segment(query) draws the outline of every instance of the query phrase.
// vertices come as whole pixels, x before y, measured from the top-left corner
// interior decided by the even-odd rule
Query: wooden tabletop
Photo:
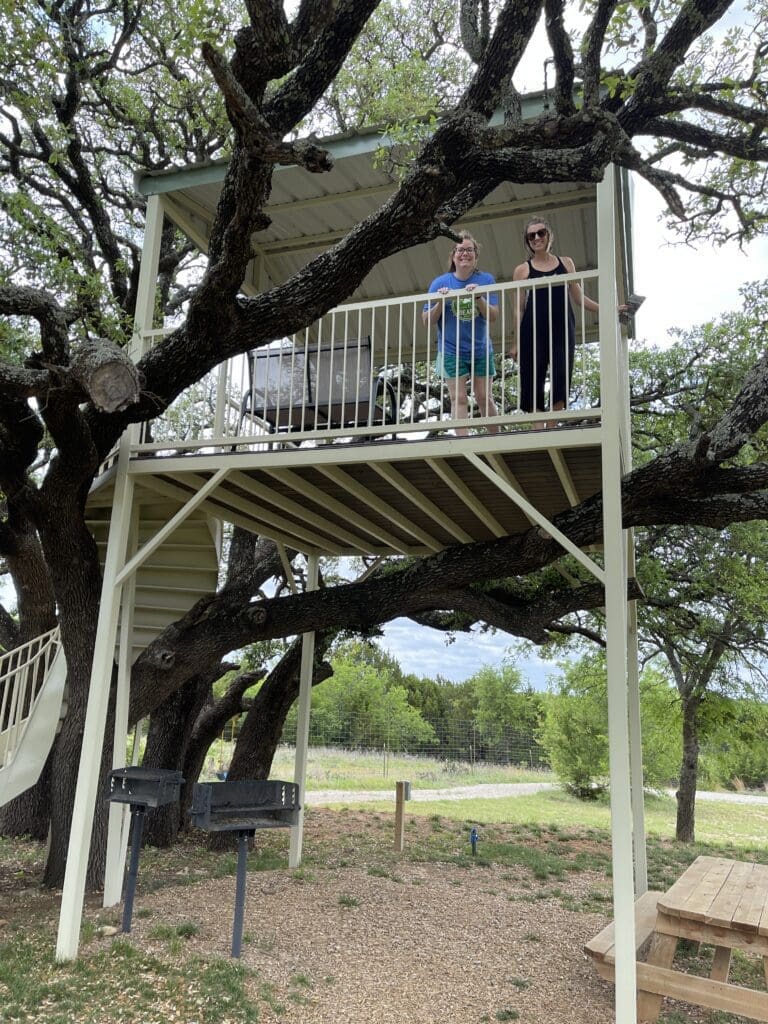
[[[666,893],[659,897],[658,910],[668,918],[676,918],[752,935],[768,936],[768,865],[749,863],[711,856],[699,856]]]

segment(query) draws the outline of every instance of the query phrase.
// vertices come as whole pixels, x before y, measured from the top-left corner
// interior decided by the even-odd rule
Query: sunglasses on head
[[[530,243],[537,238],[542,238],[546,237],[549,233],[548,228],[541,228],[527,233],[527,239]]]

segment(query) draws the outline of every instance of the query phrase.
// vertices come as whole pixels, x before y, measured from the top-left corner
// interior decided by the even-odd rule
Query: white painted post
[[[607,676],[614,917],[616,954],[615,1001],[617,1024],[636,1024],[636,970],[634,930],[633,830],[629,766],[629,740],[627,686],[627,596],[626,547],[622,524],[620,427],[623,417],[623,394],[619,393],[617,368],[619,337],[616,305],[617,301],[615,227],[615,168],[610,165],[597,189],[598,251],[600,318],[599,330],[601,369],[603,519],[607,648]]]
[[[315,632],[303,633],[300,673],[300,686],[295,755],[294,781],[299,787],[300,808],[296,824],[291,829],[289,856],[289,868],[296,868],[300,865],[302,853],[304,812],[309,731],[313,666],[315,641]],[[308,556],[307,584],[308,590],[316,590],[318,585],[319,555],[315,553]]]
[[[146,221],[139,280],[138,284],[131,356],[136,361],[148,350],[149,344],[143,336],[144,332],[152,329],[155,317],[155,305],[163,223],[163,213],[162,196],[152,195],[147,199]]]
[[[124,584],[122,591],[118,656],[118,671],[113,743],[112,767],[116,769],[125,766],[129,723],[130,685],[130,675],[132,660],[132,641],[136,583],[135,572]],[[123,803],[110,803],[109,812],[103,907],[111,907],[121,900],[125,864],[124,859],[127,843],[124,835],[130,828],[130,810],[128,805]],[[136,505],[132,510],[128,550],[133,555],[137,550],[139,509]]]
[[[127,544],[134,485],[126,470],[130,445],[124,437],[118,458],[114,500],[113,504],[85,721],[62,896],[56,954],[59,962],[77,957],[86,878],[109,700],[121,589],[114,581],[124,560]]]
[[[644,796],[642,758],[642,737],[640,707],[637,617],[637,601],[630,601],[628,609],[627,655],[628,671],[629,729],[631,789],[632,795],[634,862],[635,866],[635,895],[640,896],[648,890],[647,869],[647,857],[645,837]],[[633,561],[633,530],[628,530],[630,576],[632,572]]]
[[[117,462],[114,494],[86,713],[62,896],[56,952],[57,961],[71,960],[77,956],[85,886],[108,708],[122,586],[117,580],[126,558],[135,486],[127,471],[131,444],[138,431],[134,425],[122,436]],[[139,358],[144,349],[143,332],[152,328],[163,218],[162,202],[158,195],[148,199],[146,223],[131,353],[133,359]]]

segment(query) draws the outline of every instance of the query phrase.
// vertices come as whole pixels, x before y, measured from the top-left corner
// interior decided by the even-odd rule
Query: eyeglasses
[[[474,247],[460,247],[455,249],[455,255],[464,254],[468,254],[472,255],[476,251]]]
[[[544,238],[548,236],[549,232],[548,228],[541,228],[527,233],[527,240],[531,242],[538,238]]]

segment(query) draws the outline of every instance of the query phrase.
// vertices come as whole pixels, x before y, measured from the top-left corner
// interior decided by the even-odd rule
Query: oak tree
[[[714,40],[708,35],[733,6],[731,0],[665,0],[653,5],[598,0],[577,10],[558,0],[461,0],[458,25],[472,65],[467,83],[440,93],[443,108],[431,134],[419,144],[395,194],[347,235],[282,284],[250,299],[239,294],[277,162],[293,162],[321,174],[330,162],[319,141],[300,138],[301,128],[331,93],[357,41],[383,0],[301,0],[288,14],[281,0],[253,0],[207,8],[180,31],[176,9],[161,0],[43,1],[21,7],[4,0],[0,8],[5,38],[23,41],[29,59],[3,51],[0,138],[3,273],[0,282],[3,358],[0,364],[0,482],[7,506],[0,543],[18,592],[18,626],[6,615],[0,623],[10,643],[60,622],[69,671],[70,709],[50,758],[52,848],[45,881],[60,884],[100,595],[98,551],[85,522],[85,498],[100,463],[129,424],[151,420],[222,360],[302,328],[345,299],[377,262],[409,246],[435,239],[500,182],[599,181],[610,162],[640,174],[658,189],[687,237],[749,239],[765,226],[763,170],[766,159],[765,47],[756,30],[764,5],[750,2],[746,25]],[[512,603],[477,582],[525,576],[559,559],[560,548],[536,529],[485,544],[461,545],[358,583],[263,600],[263,615],[253,615],[246,578],[201,603],[141,655],[133,669],[131,717],[144,716],[191,679],[250,641],[332,626],[363,630],[396,615],[455,609],[540,643],[565,613],[600,603],[599,587],[546,588]],[[747,374],[742,389],[722,416],[633,471],[623,482],[624,525],[701,524],[716,528],[766,514],[766,463],[738,464],[739,453],[768,418],[768,365],[763,357]],[[123,357],[136,291],[143,207],[128,185],[131,170],[222,153],[230,157],[204,272],[198,280],[178,273],[193,257],[189,246],[169,229],[163,240],[161,301],[178,316],[176,329],[131,368]],[[554,76],[550,108],[523,123],[514,78],[543,16]],[[558,516],[556,524],[577,546],[601,540],[600,495]],[[101,364],[111,364],[133,384],[117,404],[105,403],[92,381]],[[102,857],[97,841],[89,879],[97,881]],[[223,106],[229,125],[224,136],[215,112]],[[105,199],[111,186],[119,216]],[[15,245],[29,233],[35,246]]]

